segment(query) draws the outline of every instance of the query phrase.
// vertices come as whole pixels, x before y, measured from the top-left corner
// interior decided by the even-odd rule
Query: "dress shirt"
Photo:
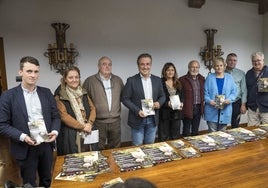
[[[153,99],[152,90],[152,89],[151,74],[149,77],[145,78],[144,76],[140,75],[141,77],[143,87],[144,91],[145,99]]]
[[[112,90],[111,81],[111,77],[110,75],[109,79],[105,79],[105,77],[100,74],[100,77],[102,81],[105,91],[107,99],[109,110],[110,111],[111,111],[112,97]]]
[[[201,104],[200,88],[199,80],[196,76],[196,79],[193,79],[191,75],[190,81],[193,89],[193,91],[194,99],[193,104]]]
[[[226,70],[226,72],[231,74],[232,75],[234,80],[237,87],[237,96],[235,101],[239,100],[240,98],[242,103],[246,103],[247,101],[247,90],[245,78],[245,74],[242,70],[235,68],[231,70]]]

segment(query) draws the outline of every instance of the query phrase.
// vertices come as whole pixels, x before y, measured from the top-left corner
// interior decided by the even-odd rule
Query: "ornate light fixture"
[[[73,43],[70,43],[70,47],[68,48],[65,37],[65,31],[70,27],[69,24],[63,23],[52,23],[51,26],[55,29],[56,33],[56,43],[52,44],[48,44],[48,48],[44,55],[49,58],[49,62],[51,71],[53,67],[55,69],[57,73],[61,73],[62,74],[66,68],[73,66],[75,62],[75,57],[77,57],[78,53],[75,49]]]
[[[213,64],[213,60],[217,57],[223,56],[224,52],[222,52],[221,45],[214,46],[214,34],[218,31],[215,29],[207,29],[203,31],[206,33],[207,39],[207,45],[203,48],[201,48],[200,56],[202,56],[202,60],[204,61],[205,66],[209,69],[209,73],[211,73],[212,66]]]

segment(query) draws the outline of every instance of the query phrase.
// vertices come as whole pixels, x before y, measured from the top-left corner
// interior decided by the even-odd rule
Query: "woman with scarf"
[[[96,117],[96,112],[95,107],[92,101],[87,94],[85,90],[81,88],[80,72],[79,68],[75,67],[67,68],[62,77],[61,81],[61,85],[56,89],[55,93],[55,97],[57,104],[58,109],[61,117],[61,129],[59,134],[57,138],[57,155],[63,155],[84,152],[97,149],[94,143],[93,145],[87,144],[88,145],[83,144],[83,139],[85,135],[90,134],[93,129],[93,125]]]

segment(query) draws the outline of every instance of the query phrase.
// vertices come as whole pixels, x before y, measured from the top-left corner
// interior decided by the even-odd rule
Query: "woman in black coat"
[[[164,65],[164,66],[162,70],[162,78],[163,88],[166,96],[166,100],[163,106],[161,107],[160,112],[160,119],[158,127],[158,141],[162,141],[171,140],[177,139],[181,137],[180,131],[181,121],[183,117],[182,109],[183,105],[183,95],[182,86],[178,78],[177,72],[175,67],[173,63],[169,62]],[[179,109],[174,109],[174,107],[170,100],[170,96],[177,96],[175,95],[179,96],[181,104],[179,105]]]

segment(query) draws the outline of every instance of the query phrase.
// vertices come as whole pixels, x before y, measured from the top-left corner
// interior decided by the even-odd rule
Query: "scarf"
[[[67,86],[66,87],[66,91],[70,101],[71,107],[75,114],[76,120],[82,124],[86,123],[85,122],[85,120],[83,116],[82,111],[84,111],[85,110],[82,102],[82,98],[83,94],[81,86],[77,86],[79,87],[75,90]],[[76,142],[78,146],[78,152],[81,152],[81,139],[80,141],[81,136],[83,137],[84,135],[77,132],[77,138]]]

